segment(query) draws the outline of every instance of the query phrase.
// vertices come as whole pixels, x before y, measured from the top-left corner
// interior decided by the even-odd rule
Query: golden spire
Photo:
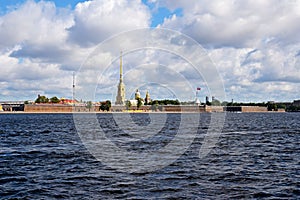
[[[120,53],[120,80],[118,86],[118,91],[115,104],[118,105],[125,105],[125,86],[123,82],[123,74],[122,57],[122,50]]]
[[[120,82],[124,81],[123,80],[122,73],[123,75],[122,64],[122,50],[120,53]]]

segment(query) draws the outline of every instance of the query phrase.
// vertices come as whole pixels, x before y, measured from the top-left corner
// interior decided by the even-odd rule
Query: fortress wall
[[[241,106],[242,113],[243,112],[268,112],[267,107],[252,106]]]
[[[285,109],[278,109],[277,113],[278,112],[286,112]]]
[[[205,106],[205,111],[208,112],[224,112],[223,106]]]
[[[54,104],[25,104],[24,111],[25,112],[42,112],[57,113],[64,112],[69,113],[73,112],[73,107],[72,105]],[[91,108],[90,109],[85,106],[75,106],[74,108],[74,112],[99,112],[99,106],[94,106]]]
[[[117,105],[115,105],[111,107],[111,111],[114,112],[123,112],[121,111],[126,110],[126,106],[119,105],[121,106]]]
[[[205,112],[205,108],[203,106],[189,105],[180,105],[182,106],[176,105],[166,105],[164,106],[163,107],[163,111],[170,112]]]
[[[130,110],[134,110],[149,111],[156,111],[161,112],[159,111],[166,112],[205,112],[205,108],[204,106],[184,105],[157,105],[159,106],[143,105],[145,106],[141,106],[138,110],[136,106],[132,106],[128,109]],[[111,107],[111,111],[114,112],[121,112],[125,110],[127,110],[126,106],[119,106],[115,105]]]
[[[72,106],[70,105],[57,105],[37,104],[26,104],[24,108],[24,112],[72,112]]]
[[[221,106],[202,106],[180,105],[182,106],[176,105],[162,105],[164,106],[159,105],[155,111],[155,107],[151,106],[141,106],[139,110],[146,111],[152,110],[153,111],[177,112],[224,112],[225,107]],[[73,112],[73,106],[71,105],[55,104],[25,104],[24,111],[25,112],[44,112],[55,113],[64,112],[69,113]],[[267,107],[251,106],[243,106],[239,107],[241,112],[268,112]],[[101,112],[99,106],[94,106],[90,109],[85,106],[75,106],[74,111],[75,112]],[[121,112],[124,110],[126,110],[126,106],[112,106],[111,109],[112,112]],[[137,110],[136,106],[132,106],[129,110]],[[279,110],[279,112],[283,112],[283,110]],[[231,110],[226,110],[229,111]]]
[[[242,107],[240,106],[225,106],[223,109],[224,111],[229,112],[242,112]]]
[[[151,105],[145,105],[141,106],[138,110],[137,108],[137,106],[131,106],[131,107],[127,109],[127,107],[126,106],[118,105],[114,105],[111,107],[111,111],[114,112],[121,112],[127,110],[137,110],[147,111],[152,110],[152,109]]]
[[[267,107],[253,106],[228,106],[223,108],[225,109],[223,110],[230,112],[268,112]]]

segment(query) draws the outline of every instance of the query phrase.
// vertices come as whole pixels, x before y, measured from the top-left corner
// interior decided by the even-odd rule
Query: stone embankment
[[[180,105],[182,106],[174,105],[168,105],[146,106],[146,105],[139,108],[133,106],[127,109],[126,106],[112,106],[110,110],[111,112],[115,112],[134,111],[139,110],[146,112],[192,112],[190,113],[199,112],[268,112],[267,107],[251,106],[230,106],[226,107],[222,106],[212,106]],[[83,112],[105,112],[101,111],[99,106],[92,106],[90,109],[86,106],[77,106],[73,107],[72,105],[56,104],[26,104],[24,107],[24,112],[33,113],[60,113]],[[284,112],[284,110],[279,110],[279,112]]]

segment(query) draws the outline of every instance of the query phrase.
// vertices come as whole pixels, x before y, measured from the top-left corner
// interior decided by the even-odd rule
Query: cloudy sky
[[[126,86],[126,96],[129,100],[137,87],[141,90],[142,95],[149,89],[152,99],[177,98],[181,100],[193,100],[196,87],[202,87],[198,95],[203,102],[205,96],[215,96],[227,101],[258,102],[273,100],[280,101],[291,101],[300,97],[300,1],[296,0],[284,1],[285,0],[238,1],[190,0],[186,1],[174,0],[90,0],[54,0],[50,1],[28,0],[0,0],[0,101],[9,100],[34,100],[38,94],[70,98],[72,97],[72,73],[76,73],[76,92],[77,98],[89,97],[83,92],[88,90],[93,92],[96,100],[115,100],[116,88],[118,81],[119,52],[123,50],[124,79]],[[214,90],[214,78],[222,82],[226,97]],[[160,29],[165,30],[164,35],[141,33],[140,28],[148,28],[149,32]],[[206,56],[210,58],[214,66],[207,64]],[[148,44],[154,44],[156,48],[149,48]],[[144,43],[144,47],[135,43]],[[197,63],[204,66],[192,66]]]

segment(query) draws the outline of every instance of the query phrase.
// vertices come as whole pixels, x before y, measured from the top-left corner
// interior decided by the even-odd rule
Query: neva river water
[[[210,120],[210,114],[200,114],[200,124],[194,141],[188,150],[172,164],[166,167],[150,173],[131,173],[121,172],[109,167],[98,161],[88,152],[77,133],[73,120],[72,114],[0,114],[0,199],[7,199],[105,199],[218,199],[254,199],[258,198],[271,199],[300,199],[300,113],[227,113],[223,131],[212,151],[205,157],[200,159],[198,156],[200,148]],[[167,121],[162,133],[172,138],[172,134],[176,134],[176,125],[179,114],[168,114]],[[161,137],[154,136],[152,140],[140,141],[138,145],[151,149],[155,144],[159,148]],[[134,114],[135,122],[145,125],[149,122],[149,116],[145,114]],[[112,114],[99,114],[98,119],[102,125],[111,124]],[[114,137],[121,137],[116,134],[109,135],[114,142]],[[128,150],[128,144],[121,142],[117,145],[125,145]]]

